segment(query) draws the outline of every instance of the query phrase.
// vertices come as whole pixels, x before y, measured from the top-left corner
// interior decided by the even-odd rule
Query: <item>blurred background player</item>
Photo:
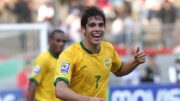
[[[67,41],[65,34],[62,30],[57,30],[59,29],[55,30],[51,33],[50,33],[48,37],[49,39],[49,50],[46,51],[42,53],[36,58],[34,68],[31,75],[30,80],[28,91],[27,101],[35,101],[33,100],[40,101],[55,101],[59,99],[56,99],[54,90],[53,81],[54,75],[54,71],[56,64],[57,59],[60,53],[62,52],[65,45],[66,39]]]
[[[31,63],[31,61],[30,60],[26,60],[25,63],[25,67],[18,73],[17,78],[17,88],[21,89],[23,92],[23,97],[25,98],[27,95],[27,91],[29,82],[29,78],[31,71],[31,66],[32,68]]]
[[[170,83],[175,83],[173,84],[178,83],[180,83],[180,56],[175,59],[175,64],[174,65],[169,67],[169,77]]]
[[[132,71],[139,65],[145,62],[145,55],[143,51],[140,51],[140,48],[137,49],[134,55],[134,59],[130,61],[126,62],[121,61],[121,60],[117,54],[111,43],[110,43],[103,41],[103,39],[105,31],[105,27],[106,23],[105,16],[102,10],[94,6],[86,9],[82,15],[81,22],[81,28],[83,33],[83,39],[81,42],[72,44],[71,46],[64,51],[63,52],[60,56],[57,63],[55,77],[55,84],[56,96],[59,98],[63,99],[65,101],[106,101],[107,95],[107,91],[109,82],[110,72],[113,72],[117,77],[123,76],[128,74]]]

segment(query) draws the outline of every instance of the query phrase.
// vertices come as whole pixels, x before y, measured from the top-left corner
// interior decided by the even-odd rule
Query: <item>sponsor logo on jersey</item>
[[[39,66],[35,66],[33,70],[33,74],[36,75],[38,75],[41,69],[41,67]]]
[[[105,66],[108,67],[110,66],[110,61],[111,60],[107,59],[105,61]]]
[[[68,74],[70,65],[70,63],[66,62],[62,62],[61,71],[61,73],[66,74]]]

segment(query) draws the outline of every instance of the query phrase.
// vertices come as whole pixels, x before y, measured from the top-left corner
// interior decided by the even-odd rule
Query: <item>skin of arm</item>
[[[118,70],[118,71],[114,73],[117,77],[120,77],[126,75],[130,73],[139,65],[145,62],[146,58],[146,56],[144,52],[142,51],[138,51],[141,49],[138,47],[134,55],[134,59],[128,62],[123,62],[120,68],[120,70]]]
[[[27,101],[34,101],[35,90],[37,85],[36,82],[30,81],[29,84],[28,90]]]
[[[68,83],[67,85],[64,81],[61,81],[57,82],[57,83],[55,87],[55,89],[56,97],[62,99],[66,101],[107,101],[104,99],[99,98],[84,96],[80,95],[76,93],[69,88],[68,87]]]

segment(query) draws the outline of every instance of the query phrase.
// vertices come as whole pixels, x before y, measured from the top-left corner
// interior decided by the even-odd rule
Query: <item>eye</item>
[[[89,23],[88,25],[89,27],[93,27],[97,25],[94,23]]]
[[[99,23],[99,27],[103,27],[104,25],[104,23]]]
[[[57,39],[56,42],[61,42],[66,43],[66,40]]]

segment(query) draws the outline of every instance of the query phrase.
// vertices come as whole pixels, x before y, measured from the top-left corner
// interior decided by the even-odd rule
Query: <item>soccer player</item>
[[[29,87],[28,90],[27,101],[56,101],[60,100],[56,98],[55,93],[53,82],[54,77],[54,73],[56,65],[57,60],[60,53],[62,52],[66,42],[67,38],[62,30],[57,29],[53,31],[49,34],[48,39],[49,46],[49,50],[46,51],[41,53],[36,59],[35,62],[35,66],[32,72],[30,79]]]
[[[134,56],[133,60],[127,62],[123,62],[119,57],[117,53],[113,47],[111,43],[103,41],[103,36],[104,36],[106,20],[105,21],[105,16],[102,10],[96,7],[91,7],[86,9],[82,15],[81,22],[81,27],[83,34],[83,39],[81,42],[72,44],[72,45],[62,52],[59,57],[56,68],[55,79],[54,78],[55,92],[57,97],[62,99],[65,101],[106,101],[107,95],[108,84],[110,75],[110,72],[113,72],[118,77],[126,75],[132,71],[139,65],[145,62],[145,58],[146,56],[142,50],[143,49],[137,48],[137,49],[134,55]]]

